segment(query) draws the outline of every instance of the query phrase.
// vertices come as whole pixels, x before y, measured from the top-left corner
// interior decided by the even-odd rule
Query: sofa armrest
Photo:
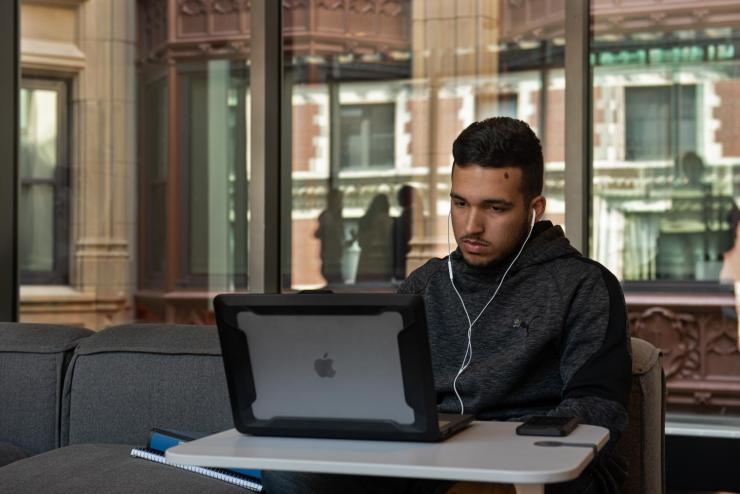
[[[0,323],[0,442],[7,442],[33,453],[39,453],[59,446],[60,407],[64,374],[73,351],[79,342],[93,334],[91,330],[69,326],[20,323]]]
[[[62,445],[99,442],[141,445],[146,443],[150,430],[155,427],[164,427],[186,431],[211,433],[233,427],[233,423],[217,331],[213,326],[201,326],[153,324],[130,324],[105,329],[84,341],[76,350],[65,380],[62,408]]]

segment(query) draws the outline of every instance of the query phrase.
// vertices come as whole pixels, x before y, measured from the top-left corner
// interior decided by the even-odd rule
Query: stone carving
[[[242,7],[240,0],[213,0],[212,7],[214,12],[220,14],[230,14],[239,11]]]
[[[368,0],[350,0],[349,7],[350,10],[357,12],[362,14],[371,12],[375,6],[375,2]]]
[[[209,6],[207,0],[181,0],[179,6],[180,12],[184,15],[191,16],[195,16],[205,14],[208,10]]]
[[[301,8],[307,8],[307,0],[283,0],[283,4],[282,4],[284,9],[293,10]],[[341,0],[339,3],[341,4]]]
[[[325,8],[331,10],[335,10],[339,8],[344,6],[344,1],[342,0],[319,0],[318,4],[318,8],[319,7]]]
[[[403,11],[403,7],[402,3],[396,0],[385,0],[382,5],[380,10],[384,14],[392,17],[396,17],[400,15]]]
[[[661,307],[652,307],[638,314],[631,314],[630,321],[633,335],[650,342],[661,350],[663,354],[663,364],[666,376],[669,380],[674,378],[695,379],[700,378],[701,358],[699,350],[699,328],[696,318],[692,315],[683,313],[677,313]]]

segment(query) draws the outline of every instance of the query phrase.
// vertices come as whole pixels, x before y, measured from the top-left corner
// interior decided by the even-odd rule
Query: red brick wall
[[[565,135],[565,92],[561,89],[553,89],[549,91],[547,101],[548,105],[546,117],[546,137],[545,148],[543,149],[545,162],[561,162],[565,160],[565,151],[564,147]]]
[[[435,140],[429,134],[431,128],[429,120],[430,116],[430,102],[426,100],[408,100],[406,109],[411,115],[410,121],[406,123],[404,131],[409,133],[411,137],[408,149],[412,157],[412,166],[430,166],[433,152],[437,152],[437,166],[443,166],[451,163],[451,155],[452,143],[457,136],[470,122],[462,122],[457,118],[462,106],[461,98],[440,98],[438,102],[438,116],[437,135]],[[436,140],[436,145],[431,144]]]
[[[596,108],[597,104],[602,96],[602,92],[600,87],[595,86],[592,91],[592,95],[593,101],[592,105],[594,109],[593,110],[593,116],[592,116],[594,128],[595,128],[597,124],[601,124],[605,122],[606,118],[605,111],[603,108]],[[601,135],[598,133],[594,133],[592,137],[592,144],[594,148],[601,146]]]
[[[713,109],[713,116],[720,121],[719,127],[715,132],[715,138],[718,143],[722,145],[722,151],[723,157],[736,157],[740,156],[740,80],[726,80],[716,82],[715,89],[720,99],[719,105]]]
[[[405,125],[404,132],[411,136],[407,151],[411,156],[412,166],[417,167],[428,166],[430,161],[429,132],[429,100],[413,99],[406,102],[406,110],[410,115],[410,119]]]
[[[316,153],[314,145],[314,139],[320,136],[320,128],[315,122],[315,118],[319,112],[319,105],[314,103],[293,105],[292,112],[292,167],[294,171],[310,171],[310,160],[315,157]]]
[[[313,235],[318,225],[318,221],[310,219],[301,219],[292,221],[292,244],[291,248],[292,282],[293,285],[320,285],[326,283],[320,273],[321,260],[320,259],[320,243]]]
[[[545,140],[543,152],[545,163],[552,162],[560,162],[564,161],[565,119],[565,111],[564,102],[565,94],[563,89],[550,89],[547,98],[547,105],[545,119]],[[530,103],[534,106],[535,110],[531,118],[527,121],[534,129],[539,125],[540,113],[540,91],[532,91],[530,98]],[[542,131],[537,130],[538,137],[542,137]]]
[[[437,159],[437,166],[442,166],[451,164],[452,143],[459,133],[473,121],[463,122],[459,120],[458,116],[462,107],[462,100],[459,98],[440,98],[438,101],[438,132],[436,145]]]

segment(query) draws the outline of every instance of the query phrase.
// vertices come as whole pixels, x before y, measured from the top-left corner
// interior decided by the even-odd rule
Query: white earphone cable
[[[460,301],[468,322],[467,340],[468,339],[466,350],[462,364],[453,381],[453,389],[460,404],[461,408],[461,414],[464,414],[464,405],[456,386],[458,379],[461,375],[468,367],[472,361],[472,330],[473,326],[479,319],[497,295],[509,271],[521,254],[526,244],[531,236],[536,219],[536,215],[534,210],[532,210],[532,219],[529,231],[517,254],[508,267],[502,276],[493,294],[478,315],[472,322],[462,297],[457,288],[454,282],[451,261],[451,248],[449,231],[451,220],[451,211],[449,215],[447,227],[448,253],[448,268],[451,284],[457,296]]]

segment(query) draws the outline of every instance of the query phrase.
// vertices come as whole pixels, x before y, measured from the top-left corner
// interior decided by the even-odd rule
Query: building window
[[[340,111],[340,126],[341,168],[345,169],[368,168],[392,168],[394,164],[395,126],[395,103],[380,103],[378,104],[364,104],[342,105]]]
[[[21,85],[19,134],[20,138],[20,193],[19,198],[20,276],[22,284],[67,284],[69,271],[69,179],[67,123],[68,114],[67,101],[68,86],[64,80],[24,78]]]
[[[237,64],[224,60],[211,60],[204,64],[182,64],[179,70],[181,97],[179,110],[184,117],[180,124],[181,203],[180,210],[184,232],[177,282],[179,288],[207,288],[215,290],[244,289],[247,283],[248,202],[247,163],[247,128],[249,85],[248,72]]]
[[[513,118],[517,118],[518,114],[518,95],[514,93],[481,93],[476,96],[476,120],[479,121],[489,118],[500,116]]]
[[[697,151],[696,85],[664,85],[662,86],[630,87],[625,88],[625,109],[626,159],[630,161],[653,160],[663,160],[670,159],[674,156],[681,156],[684,152]]]

